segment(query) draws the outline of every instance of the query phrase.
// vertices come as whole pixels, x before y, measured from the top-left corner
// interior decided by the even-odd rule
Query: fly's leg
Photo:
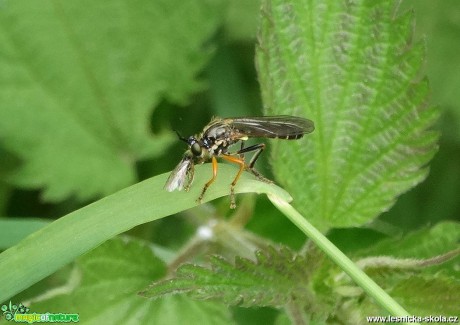
[[[211,179],[205,184],[199,197],[196,202],[200,204],[209,186],[215,181],[217,174],[217,161],[215,157],[213,155],[212,160],[212,167],[213,175]]]
[[[239,155],[243,154],[247,152],[256,151],[256,152],[251,159],[248,165],[245,166],[247,170],[248,170],[258,178],[258,179],[267,183],[271,183],[273,182],[263,176],[257,171],[254,169],[254,165],[257,160],[262,152],[265,148],[265,144],[261,143],[244,148],[241,149],[235,153]]]
[[[194,177],[194,165],[192,162],[188,168],[187,172],[186,173],[186,177],[187,179],[186,182],[184,190],[188,192],[193,181]]]
[[[245,170],[246,166],[244,159],[239,158],[228,155],[223,155],[222,158],[230,162],[236,163],[239,164],[239,170],[232,183],[231,182],[230,193],[230,208],[232,209],[236,208],[235,197],[234,188],[243,171]]]
[[[244,148],[244,141],[241,141],[241,143],[240,150],[238,152],[240,153],[238,154],[241,160],[244,160],[244,153],[242,153],[242,152]]]
[[[265,148],[265,144],[258,144],[244,148],[242,142],[241,149],[235,153],[231,154],[226,154],[222,155],[222,158],[230,162],[237,163],[239,166],[239,170],[232,183],[230,189],[230,197],[231,201],[230,208],[234,209],[236,206],[235,201],[235,197],[234,188],[242,173],[246,169],[252,173],[260,180],[269,183],[273,182],[264,177],[258,172],[253,168],[254,165],[261,153]],[[248,166],[244,160],[244,153],[252,151],[256,151]],[[238,158],[233,156],[238,155]]]
[[[264,143],[260,143],[262,144],[258,144],[244,149],[251,149],[251,147],[253,147],[251,151],[256,150],[258,151],[252,157],[248,166],[249,169],[252,169],[255,163],[262,152],[265,148],[265,144]]]

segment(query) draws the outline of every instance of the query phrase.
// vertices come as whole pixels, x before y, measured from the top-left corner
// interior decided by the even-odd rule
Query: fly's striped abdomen
[[[284,137],[282,137],[278,136],[277,138],[289,140],[294,140],[299,139],[303,137],[304,133],[300,134],[292,135],[288,135]]]

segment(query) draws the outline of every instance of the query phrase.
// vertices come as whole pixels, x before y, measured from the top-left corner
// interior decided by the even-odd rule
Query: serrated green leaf
[[[429,45],[427,48],[427,73],[430,78],[433,96],[433,101],[443,108],[444,112],[450,114],[446,117],[455,127],[443,128],[443,136],[459,140],[460,138],[459,126],[460,120],[460,110],[458,104],[460,100],[458,89],[460,85],[460,75],[452,67],[460,65],[460,58],[456,55],[460,50],[460,45],[457,41],[457,36],[460,29],[460,22],[457,18],[460,13],[460,8],[455,0],[450,0],[434,3],[431,1],[408,0],[401,3],[402,8],[414,8],[417,19],[417,23],[415,26],[416,34],[425,36]]]
[[[214,299],[230,305],[236,305],[245,307],[266,306],[281,307],[293,300],[308,301],[308,279],[305,270],[307,264],[305,258],[295,254],[287,248],[275,249],[271,247],[264,251],[258,251],[256,255],[256,262],[238,256],[233,265],[221,257],[215,256],[210,259],[211,268],[188,264],[183,265],[178,269],[174,278],[154,283],[141,294],[148,297],[159,298],[169,294],[187,293],[193,297],[200,300]]]
[[[427,82],[419,77],[425,50],[420,44],[412,44],[412,14],[394,16],[394,1],[355,1],[351,2],[323,1],[303,1],[265,0],[263,4],[260,46],[257,55],[258,69],[264,103],[268,114],[293,114],[308,117],[316,123],[316,130],[305,139],[289,143],[274,142],[272,154],[274,172],[280,182],[292,192],[297,208],[322,230],[332,227],[345,227],[361,225],[391,207],[396,197],[422,181],[427,173],[426,165],[436,151],[437,133],[427,130],[437,119],[438,111],[427,103],[428,90]]]
[[[410,276],[399,282],[397,286],[391,290],[391,294],[399,301],[403,304],[415,315],[423,315],[421,316],[434,315],[438,316],[440,315],[451,316],[458,315],[459,310],[460,292],[460,282],[458,279],[447,277],[440,275],[434,277],[418,275],[419,276]]]
[[[386,281],[390,282],[391,274],[411,274],[416,271],[434,275],[440,272],[446,275],[458,276],[458,269],[460,266],[460,259],[458,255],[460,236],[460,224],[452,222],[444,222],[438,224],[431,228],[418,230],[411,233],[400,239],[391,239],[383,240],[370,248],[358,252],[358,256],[367,256],[362,260],[358,261],[357,263],[372,270],[374,278],[383,276],[383,287]]]
[[[9,178],[17,185],[36,188],[43,187],[45,199],[56,201],[72,196],[82,200],[108,194],[135,182],[135,162],[161,153],[174,137],[171,133],[153,136],[149,130],[149,118],[155,105],[165,99],[183,104],[192,93],[203,88],[203,83],[195,77],[209,57],[210,49],[202,45],[212,34],[219,24],[221,0],[151,1],[144,0],[132,1],[123,0],[107,1],[2,1],[0,12],[0,84],[0,135],[3,145],[22,160],[22,166]]]
[[[430,255],[442,254],[447,250],[457,248],[460,241],[460,226],[459,222],[447,221],[445,222],[441,222],[429,228],[417,230],[404,237],[404,239],[400,240],[391,239],[380,242],[370,249],[376,254],[383,254],[385,251],[390,254],[403,257],[420,257]]]
[[[81,281],[72,292],[63,295],[59,295],[45,301],[33,304],[30,307],[32,312],[59,312],[66,311],[79,313],[80,323],[87,324],[114,324],[118,323],[129,324],[192,324],[231,324],[231,316],[227,307],[213,303],[196,302],[186,297],[168,297],[164,299],[155,301],[148,300],[137,295],[138,291],[145,286],[153,279],[159,279],[165,274],[166,265],[153,254],[151,249],[143,242],[126,238],[116,238],[109,241],[77,260],[77,268],[80,272]]]
[[[450,251],[459,248],[460,234],[460,224],[453,222],[442,222],[430,228],[418,230],[408,234],[403,238],[383,240],[365,250],[358,251],[358,256],[392,256],[396,258],[410,258],[425,259],[445,254]],[[452,263],[449,268],[455,269]],[[447,268],[441,266],[446,272]]]

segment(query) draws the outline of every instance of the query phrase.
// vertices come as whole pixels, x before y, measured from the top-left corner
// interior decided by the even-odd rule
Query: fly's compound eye
[[[194,156],[200,156],[202,151],[202,149],[199,143],[196,142],[191,145],[191,150]]]

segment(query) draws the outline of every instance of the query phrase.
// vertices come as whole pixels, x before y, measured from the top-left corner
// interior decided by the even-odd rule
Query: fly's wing
[[[168,178],[163,188],[169,192],[171,192],[177,189],[177,190],[181,191],[185,187],[186,192],[193,181],[193,163],[192,159],[189,155],[185,154],[183,158],[180,162],[171,173]]]
[[[277,116],[249,117],[223,119],[232,126],[233,130],[241,135],[241,137],[260,137],[269,138],[292,139],[299,139],[305,134],[313,132],[314,128],[314,124],[311,120],[299,117],[284,115]]]

